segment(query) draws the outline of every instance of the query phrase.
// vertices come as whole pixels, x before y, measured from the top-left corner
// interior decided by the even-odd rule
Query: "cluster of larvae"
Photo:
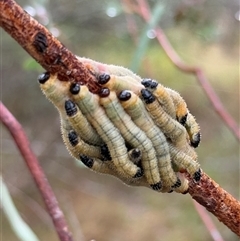
[[[186,172],[190,174],[194,181],[198,182],[201,177],[201,171],[194,148],[198,147],[200,140],[200,129],[194,117],[189,111],[185,102],[178,92],[165,87],[154,80],[148,79],[142,79],[129,70],[119,66],[102,64],[89,59],[79,58],[85,65],[94,77],[97,84],[103,86],[97,94],[90,92],[88,83],[84,84],[58,80],[57,75],[46,73],[39,76],[39,81],[42,91],[58,110],[60,115],[62,136],[65,144],[71,155],[95,172],[113,175],[129,185],[140,186],[145,186],[159,192],[170,192],[174,191],[184,193],[188,192],[188,181],[180,172]]]

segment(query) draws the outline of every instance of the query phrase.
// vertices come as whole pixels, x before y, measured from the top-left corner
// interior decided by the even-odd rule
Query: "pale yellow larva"
[[[182,151],[180,150],[170,143],[169,142],[169,146],[171,158],[176,169],[178,169],[175,171],[182,171],[186,170],[193,178],[195,181],[199,181],[201,177],[201,173],[200,164],[190,156],[186,154]]]
[[[194,117],[189,111],[187,107],[187,105],[185,101],[178,92],[168,88],[166,88],[172,99],[176,109],[176,113],[177,119],[186,129],[189,136],[190,142],[192,147],[193,146],[195,148],[199,145],[200,141],[200,137],[201,137],[200,133],[200,129],[199,125],[196,121]]]
[[[100,147],[92,145],[88,145],[90,144],[84,142],[77,133],[71,125],[66,116],[61,116],[61,129],[63,140],[67,148],[71,154],[73,156],[77,159],[79,159],[79,155],[81,154],[91,156],[91,157],[102,158],[101,149]]]
[[[146,111],[142,102],[137,95],[130,91],[124,91],[120,93],[119,98],[123,107],[128,114],[132,119],[135,124],[143,131],[145,132],[148,137],[152,142],[156,152],[156,156],[158,160],[158,165],[160,176],[162,180],[163,186],[166,191],[170,191],[173,188],[178,188],[181,183],[178,181],[177,177],[172,168],[171,163],[168,144],[166,139],[164,135],[160,129],[154,123],[149,115]]]
[[[109,75],[109,74],[104,73],[98,76],[98,83],[102,85],[104,87],[116,92],[117,94],[123,90],[127,89],[131,89],[134,92],[139,94],[141,89],[143,88],[143,85],[130,76],[118,76],[113,74]]]
[[[150,91],[146,89],[142,89],[141,92],[141,96],[145,104],[145,106],[155,123],[163,132],[167,137],[171,139],[172,142],[178,146],[183,146],[186,144],[187,138],[187,133],[185,128],[178,122],[172,118],[165,112],[156,98]]]
[[[141,83],[150,91],[153,93],[153,94],[157,99],[166,113],[172,117],[174,120],[176,117],[176,107],[173,102],[173,101],[168,92],[166,88],[161,84],[154,80],[150,79],[143,79]]]
[[[108,147],[112,160],[115,165],[115,167],[119,174],[125,176],[129,178],[134,178],[142,176],[142,170],[132,162],[129,158],[126,146],[125,147],[125,142],[123,138],[116,127],[112,123],[107,116],[104,110],[99,104],[99,97],[91,93],[86,86],[79,86],[79,92],[71,90],[73,94],[72,96],[82,112],[86,117],[91,124],[95,129],[101,138]],[[74,90],[76,90],[76,86],[74,86]]]
[[[79,110],[77,106],[70,100],[70,94],[69,90],[71,83],[64,81],[60,81],[57,79],[57,75],[52,75],[45,73],[39,77],[40,86],[43,92],[46,96],[54,105],[58,109],[59,113],[69,119],[70,123],[75,126],[76,130],[82,139],[91,144],[99,145],[97,144],[103,144],[103,142],[99,136],[87,120],[82,114]]]
[[[137,127],[121,106],[115,92],[111,91],[108,97],[100,98],[100,103],[104,108],[108,117],[112,122],[118,129],[125,140],[128,143],[135,148],[140,149],[142,153],[141,162],[146,178],[150,186],[155,190],[161,190],[161,183],[155,149],[154,148],[151,141],[141,129]]]
[[[87,142],[94,145],[102,145],[103,143],[102,139],[99,136],[95,130],[91,125],[86,118],[79,109],[77,105],[72,101],[70,100],[66,100],[65,103],[65,108],[66,114],[71,125],[74,126],[75,129],[78,134],[81,138],[82,139]]]

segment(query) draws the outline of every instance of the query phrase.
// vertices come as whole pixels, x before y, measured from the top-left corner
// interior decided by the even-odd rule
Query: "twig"
[[[43,172],[42,168],[40,166],[36,157],[32,151],[30,145],[26,136],[20,124],[4,105],[0,101],[0,121],[4,124],[11,134],[29,169],[40,191],[48,211],[51,217],[54,224],[60,240],[63,241],[73,241],[72,235],[69,231],[63,214],[60,208],[59,208],[57,200],[48,182],[46,177]]]
[[[82,84],[87,84],[89,88],[93,93],[97,93],[100,88],[98,84],[94,82],[94,78],[86,68],[76,57],[73,53],[72,53],[59,41],[44,27],[34,19],[12,0],[0,0],[0,26],[7,32],[30,54],[41,66],[52,74],[57,73],[59,80],[66,80],[78,82]]]
[[[95,90],[97,89],[95,84],[91,75],[81,63],[77,61],[74,55],[72,54],[43,27],[22,10],[13,0],[0,0],[0,12],[1,14],[0,25],[19,42],[20,45],[28,51],[30,55],[36,59],[46,70],[57,72],[59,77],[65,76],[69,80],[73,80],[76,74],[77,81],[87,83]],[[234,232],[240,236],[240,231],[239,227],[240,221],[240,203],[218,185],[205,174],[203,174],[203,177],[200,183],[192,183],[189,176],[190,188],[189,193],[195,200],[205,207]],[[36,36],[40,35],[44,40],[36,43]],[[67,54],[71,59],[66,59]],[[51,54],[52,54],[56,57],[52,58]],[[65,72],[70,71],[69,75]],[[47,45],[41,43],[47,42]],[[26,26],[26,20],[28,24]],[[21,14],[17,13],[20,11]],[[89,84],[88,81],[92,82]]]
[[[203,70],[198,67],[193,66],[189,66],[183,62],[171,45],[163,31],[159,26],[155,30],[157,38],[161,46],[167,55],[174,65],[182,71],[187,73],[194,74],[199,82],[211,103],[216,111],[232,132],[240,142],[240,128],[230,114],[227,112],[218,96],[210,84],[205,75]],[[136,12],[147,22],[148,22],[151,16],[150,9],[146,0],[137,0],[140,9]]]
[[[207,174],[203,173],[201,179],[199,183],[195,183],[192,178],[188,175],[186,175],[189,181],[189,193],[192,197],[195,200],[213,214],[230,229],[240,237],[240,202],[219,186],[215,181],[210,178]]]

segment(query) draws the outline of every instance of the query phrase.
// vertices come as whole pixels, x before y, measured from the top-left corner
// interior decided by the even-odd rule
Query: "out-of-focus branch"
[[[207,96],[213,106],[215,110],[226,124],[238,140],[240,141],[240,128],[232,117],[227,111],[224,107],[221,101],[207,79],[202,69],[198,67],[186,65],[176,52],[171,45],[163,31],[160,27],[155,28],[156,36],[161,46],[165,52],[174,65],[182,71],[190,74],[194,74]],[[135,5],[134,10],[147,22],[151,19],[151,13],[149,6],[146,0],[137,0],[138,4],[138,9]]]
[[[22,10],[13,0],[0,0],[0,25],[11,35],[17,40],[19,44],[47,70],[54,73],[58,73],[58,78],[62,79],[73,80],[83,83],[87,83],[91,90],[96,93],[98,90],[98,86],[96,85],[92,76],[86,69],[83,64],[79,62],[71,52],[70,52],[43,27]],[[189,194],[198,202],[219,218],[219,219],[234,232],[240,236],[240,231],[239,227],[240,221],[240,203],[225,191],[219,187],[219,185],[212,180],[204,173],[200,183],[195,183],[190,181],[190,187]],[[28,154],[22,153],[24,158],[28,158]],[[11,133],[15,138],[15,132]],[[40,174],[44,180],[45,181],[43,174]],[[39,175],[37,171],[34,175]],[[22,142],[17,141],[18,145]],[[27,152],[29,155],[29,150]]]
[[[54,224],[60,240],[63,241],[72,241],[72,235],[68,229],[64,216],[60,208],[59,208],[57,200],[48,182],[46,177],[43,172],[42,168],[40,166],[36,157],[30,148],[30,144],[20,124],[2,103],[0,101],[0,121],[4,124],[11,134],[17,146],[29,169],[40,191],[48,211],[51,217]]]
[[[193,200],[193,201],[195,208],[198,212],[198,213],[205,225],[208,230],[214,241],[224,241],[224,240],[221,235],[214,223],[210,217],[209,213],[204,208],[204,207],[199,204]]]
[[[39,240],[36,235],[28,225],[24,221],[21,217],[13,201],[6,185],[3,180],[2,176],[0,176],[0,185],[1,189],[0,202],[0,208],[2,208],[4,213],[17,237],[21,240],[22,240],[40,241]]]

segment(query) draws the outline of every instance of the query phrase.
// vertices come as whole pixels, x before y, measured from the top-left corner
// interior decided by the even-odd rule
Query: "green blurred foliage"
[[[37,83],[37,76],[44,70],[9,36],[1,30],[2,48],[2,78],[1,89],[3,102],[21,123],[29,138],[31,145],[38,157],[55,192],[76,240],[83,236],[87,240],[94,239],[101,241],[135,240],[140,241],[151,240],[155,241],[190,240],[198,241],[212,240],[194,208],[190,197],[177,194],[159,194],[145,188],[129,188],[112,177],[96,174],[84,168],[76,168],[76,164],[67,152],[61,140],[58,113],[42,94]],[[238,4],[235,0],[189,1],[185,0],[177,1],[164,1],[166,9],[159,22],[177,53],[189,64],[200,66],[205,72],[209,80],[226,108],[239,124],[239,22],[236,17]],[[132,38],[133,32],[129,33],[126,16],[132,17],[136,25],[136,36],[140,37],[147,24],[137,15],[127,16],[120,1],[107,0],[103,1],[94,0],[62,1],[19,1],[20,6],[32,6],[36,11],[35,18],[47,25],[69,49],[78,55],[111,64],[130,66],[137,47]],[[156,40],[150,39],[138,73],[143,77],[155,78],[165,85],[179,91],[186,100],[191,111],[196,117],[202,128],[202,142],[198,150],[199,160],[204,171],[235,197],[239,197],[239,145],[235,138],[214,110],[194,76],[185,74],[173,66]],[[3,128],[2,133],[2,171],[16,205],[21,214],[41,240],[58,240],[49,217],[44,210],[44,205],[31,177],[9,134]],[[2,227],[4,240],[12,241],[17,239],[3,216]],[[215,223],[218,227],[225,240],[238,240],[236,236],[213,217]],[[157,1],[148,1],[152,8]]]

